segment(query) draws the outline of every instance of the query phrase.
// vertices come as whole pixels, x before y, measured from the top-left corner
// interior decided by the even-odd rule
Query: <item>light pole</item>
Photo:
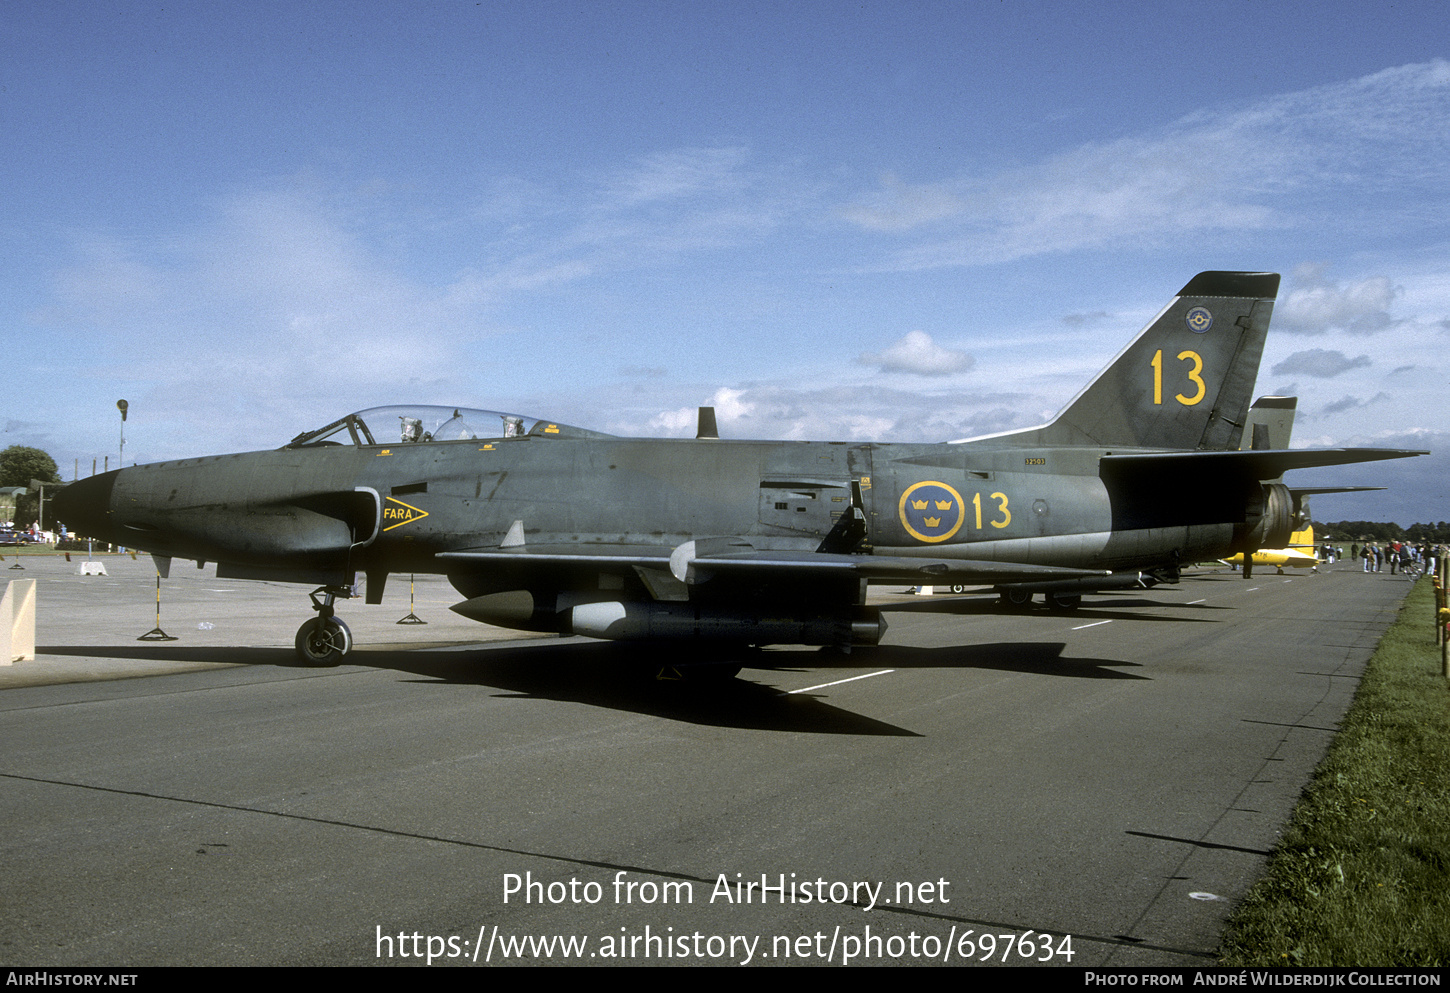
[[[124,399],[119,399],[116,404],[121,416],[120,441],[120,461],[118,461],[118,468],[124,468],[124,424],[127,418],[128,406],[128,402]]]

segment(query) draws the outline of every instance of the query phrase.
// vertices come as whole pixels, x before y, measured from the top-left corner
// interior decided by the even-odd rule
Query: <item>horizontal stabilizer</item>
[[[1375,491],[1384,490],[1388,487],[1376,486],[1332,486],[1330,487],[1290,487],[1290,492],[1297,502],[1305,497],[1322,494],[1330,494]]]

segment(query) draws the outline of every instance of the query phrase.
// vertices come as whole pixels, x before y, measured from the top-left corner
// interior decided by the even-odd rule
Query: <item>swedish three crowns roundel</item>
[[[952,537],[961,527],[964,517],[963,500],[955,489],[938,481],[923,481],[908,487],[902,494],[899,505],[899,518],[909,535],[921,541],[932,543],[942,542]]]

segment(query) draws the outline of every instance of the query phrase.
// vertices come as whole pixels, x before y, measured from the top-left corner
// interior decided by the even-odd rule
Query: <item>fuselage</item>
[[[534,436],[395,444],[325,445],[189,459],[131,467],[74,484],[61,509],[73,530],[161,555],[215,562],[234,574],[312,582],[353,572],[449,572],[439,553],[500,546],[517,524],[530,546],[667,546],[714,535],[744,538],[757,548],[814,550],[851,503],[852,482],[858,482],[868,530],[863,552],[1116,569],[1220,557],[1233,551],[1235,530],[1245,519],[1243,500],[1224,501],[1219,515],[1159,513],[1142,520],[1142,495],[1117,494],[1099,469],[1105,450],[1024,448],[988,443],[917,445]]]

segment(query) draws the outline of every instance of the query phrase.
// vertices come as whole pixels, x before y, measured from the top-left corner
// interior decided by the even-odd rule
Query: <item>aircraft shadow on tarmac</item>
[[[287,667],[301,667],[293,649],[219,646],[75,646],[41,646],[36,647],[36,656],[66,656],[111,659],[121,659],[179,663],[209,663],[233,665],[271,665]]]
[[[916,732],[826,703],[827,688],[811,693],[788,693],[752,680],[753,672],[799,673],[817,669],[981,669],[1087,679],[1148,679],[1112,668],[1137,665],[1119,660],[1063,657],[1063,642],[1019,642],[927,648],[888,646],[857,649],[850,654],[803,648],[760,652],[749,657],[739,678],[726,675],[680,680],[656,678],[662,666],[688,661],[658,650],[646,656],[629,644],[579,641],[517,644],[480,650],[475,645],[426,651],[358,649],[348,657],[347,666],[396,671],[447,684],[490,686],[505,691],[498,696],[566,701],[708,726],[829,734],[917,736]],[[181,647],[173,646],[40,647],[42,654],[135,659],[183,663],[203,662],[308,669],[286,648]]]

